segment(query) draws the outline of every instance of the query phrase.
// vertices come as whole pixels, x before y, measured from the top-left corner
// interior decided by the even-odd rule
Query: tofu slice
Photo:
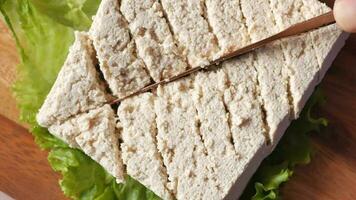
[[[224,103],[224,90],[226,89],[228,80],[226,74],[219,70],[218,72],[200,73],[195,77],[194,86],[194,101],[200,122],[199,127],[203,142],[207,150],[207,154],[210,160],[214,163],[213,170],[212,179],[217,187],[220,188],[218,195],[219,199],[223,199],[227,194],[229,190],[237,178],[242,172],[241,162],[238,155],[235,150],[231,133],[230,128],[231,121],[230,116]]]
[[[325,75],[326,72],[331,65],[332,62],[335,58],[340,49],[344,46],[345,41],[349,34],[345,33],[340,29],[338,28],[336,24],[333,24],[319,29],[311,32],[311,35],[313,43],[314,50],[315,50],[319,65],[318,82],[319,83]],[[305,13],[306,18],[309,19],[328,12],[332,10],[327,5],[318,1],[313,1],[303,0],[304,6],[303,13]]]
[[[171,26],[175,36],[180,45],[184,48],[188,59],[189,64],[193,67],[202,66],[208,64],[210,60],[212,60],[219,57],[220,51],[217,39],[210,29],[205,11],[205,6],[203,0],[162,0],[161,2],[165,13]]]
[[[227,109],[230,114],[231,125],[230,128],[234,144],[235,150],[240,157],[240,162],[236,167],[241,173],[235,180],[234,184],[230,189],[230,191],[224,199],[237,199],[241,194],[249,180],[269,151],[267,145],[267,138],[268,138],[265,126],[266,126],[258,95],[257,80],[257,74],[255,70],[252,66],[253,62],[251,55],[246,55],[237,59],[233,59],[222,64],[222,69],[228,78],[229,87],[224,92],[224,99]]]
[[[341,48],[346,37],[347,36],[338,31],[333,33],[335,37],[330,38],[330,34],[323,34],[323,29],[317,30],[289,39],[283,40],[282,45],[289,69],[290,83],[290,90],[293,98],[294,116],[297,119],[307,100],[310,96],[315,86],[320,82],[326,71],[331,66],[331,58],[335,58],[336,54]],[[325,4],[315,0],[311,1],[301,0],[288,0],[283,2],[276,0],[271,0],[271,4],[277,24],[281,29],[285,29],[291,25],[302,21],[321,14],[329,10]],[[321,64],[325,58],[329,57],[324,64]],[[334,45],[335,49],[331,50]]]
[[[227,0],[222,0],[218,1],[214,0],[206,0],[205,2],[207,10],[207,15],[209,19],[211,27],[218,40],[223,54],[226,54],[230,52],[241,48],[251,43],[250,35],[248,35],[247,28],[245,22],[244,16],[241,10],[241,0],[233,0],[235,1]]]
[[[117,182],[120,183],[124,181],[124,170],[119,147],[119,134],[116,128],[116,121],[114,112],[108,104],[104,105],[104,106],[76,116],[62,123],[56,123],[49,127],[49,132],[67,142],[71,146],[81,149],[86,154],[106,169],[106,171],[115,177]]]
[[[279,29],[276,29],[273,13],[271,11],[269,0],[253,0],[255,1],[247,0],[241,0],[241,8],[243,15],[245,19],[246,26],[248,30],[248,33],[251,39],[251,43],[259,41],[279,32]],[[280,1],[283,2],[285,1]]]
[[[150,93],[145,93],[138,96],[123,101],[119,107],[118,114],[120,121],[120,126],[122,126],[122,139],[123,141],[121,145],[123,162],[126,166],[127,173],[132,177],[147,187],[163,199],[173,199],[171,192],[168,188],[168,179],[166,169],[163,163],[162,157],[158,150],[156,139],[157,132],[156,121],[156,115],[154,109],[154,102],[155,96]]]
[[[268,133],[270,142],[275,146],[278,142],[290,123],[293,117],[291,113],[291,104],[288,92],[289,79],[285,60],[282,48],[279,42],[275,42],[253,52],[254,58],[253,65],[257,72],[260,99],[264,110],[265,110]],[[250,0],[241,0],[241,3],[243,14],[246,18],[246,22],[252,41],[259,41],[280,31],[280,27],[276,25],[271,6],[268,0],[249,1]]]
[[[94,19],[89,33],[94,45],[100,65],[100,68],[112,92],[116,97],[121,98],[133,93],[150,83],[150,76],[146,71],[146,67],[142,59],[137,56],[135,43],[130,34],[127,22],[119,11],[120,7],[118,0],[103,0],[100,5],[97,13]]]
[[[153,80],[157,82],[166,79],[183,72],[188,68],[185,58],[181,49],[177,46],[172,34],[170,31],[169,26],[164,16],[160,3],[156,0],[122,0],[120,9],[124,16],[128,21],[130,30],[136,43],[138,55],[143,59]]]
[[[157,116],[156,120],[158,129],[157,140],[158,148],[163,158],[164,164],[167,168],[169,183],[170,188],[177,199],[219,199],[220,188],[214,186],[214,182],[210,179],[212,172],[212,162],[208,158],[206,149],[202,140],[199,128],[199,121],[192,97],[193,93],[193,81],[191,77],[174,82],[164,86],[160,86],[157,90],[157,98],[155,102],[155,111]]]
[[[306,33],[304,34],[282,40],[282,46],[288,69],[288,74],[290,78],[290,91],[293,101],[293,106],[294,118],[298,118],[301,111],[310,95],[317,83],[318,71],[319,67],[315,50],[314,51],[311,33]],[[279,29],[284,29],[294,24],[302,21],[306,19],[306,15],[300,11],[303,10],[304,6],[303,0],[289,0],[285,1],[271,0],[271,5],[275,20]]]
[[[96,70],[95,65],[96,65],[95,54],[93,50],[91,42],[86,34],[81,32],[75,32],[75,40],[69,51],[67,58],[62,68],[59,73],[53,86],[46,98],[36,117],[39,124],[44,127],[48,127],[58,121],[62,122],[72,116],[98,107],[107,102],[107,96],[105,93],[105,89],[99,79],[99,76]]]

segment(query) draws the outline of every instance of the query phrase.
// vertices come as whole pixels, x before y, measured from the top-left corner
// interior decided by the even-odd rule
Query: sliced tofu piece
[[[207,15],[210,20],[210,24],[212,29],[218,40],[223,54],[226,54],[230,52],[241,48],[251,43],[250,38],[248,34],[244,16],[241,10],[241,0],[233,0],[235,1],[227,0],[222,0],[218,1],[214,0],[206,0],[205,2],[207,10]]]
[[[349,34],[345,33],[340,29],[338,28],[336,24],[333,24],[319,29],[311,32],[311,35],[313,43],[314,50],[315,50],[319,65],[318,79],[317,82],[319,83],[325,75],[326,72],[331,65],[332,62],[335,58],[337,54],[344,44],[344,40],[345,41]],[[304,5],[302,11],[306,15],[306,20],[328,12],[332,10],[326,4],[316,1],[303,0]]]
[[[253,0],[255,1],[247,0],[241,0],[241,9],[246,22],[245,21],[248,31],[248,33],[251,39],[251,43],[257,42],[270,36],[280,31],[276,28],[273,14],[270,7],[269,0]]]
[[[272,10],[274,15],[274,19],[277,25],[279,26],[280,30],[283,30],[298,22],[302,22],[304,19],[303,13],[299,12],[302,10],[304,3],[303,5],[303,0],[286,0],[282,1],[278,0],[270,0],[271,10]],[[315,1],[317,0],[313,0],[311,1]]]
[[[90,110],[102,105],[107,101],[107,97],[105,93],[105,88],[101,83],[95,67],[96,63],[94,50],[93,51],[91,42],[85,33],[75,32],[75,40],[69,51],[67,58],[53,86],[45,100],[37,115],[37,122],[44,127],[48,127],[58,121],[63,121],[76,114]]]
[[[349,33],[344,32],[338,28],[336,24],[330,26],[324,27],[312,32],[313,45],[317,55],[319,66],[318,83],[320,83],[322,79],[325,75],[327,71],[336,57],[338,53],[344,45],[346,40],[349,36]]]
[[[124,173],[120,150],[119,147],[119,135],[116,129],[116,121],[114,112],[109,105],[106,104],[102,107],[92,110],[87,113],[81,114],[69,119],[62,123],[56,123],[49,127],[49,132],[60,138],[69,144],[70,146],[80,148],[86,154],[106,169],[108,173],[109,173],[115,177],[118,183],[124,182]]]
[[[191,67],[203,66],[209,63],[209,61],[219,57],[220,51],[217,39],[210,29],[206,17],[204,1],[202,0],[162,0],[161,2],[165,13],[171,26],[175,36],[182,47],[184,48],[187,55],[188,61]]]
[[[304,34],[282,40],[282,46],[288,69],[288,74],[290,78],[290,91],[293,102],[293,106],[294,118],[298,118],[301,111],[310,95],[317,83],[319,67],[316,53],[313,47],[313,45],[311,33],[306,33]],[[305,13],[301,12],[303,10],[304,6],[303,0],[289,0],[285,1],[271,0],[271,5],[275,20],[280,29],[284,29],[296,23],[306,20]]]
[[[258,83],[260,91],[261,102],[265,111],[269,137],[270,142],[273,144],[272,147],[276,145],[290,123],[293,117],[291,113],[291,108],[288,91],[289,78],[282,48],[279,42],[275,42],[253,52],[254,58],[253,66],[255,67],[258,75]],[[276,25],[269,1],[265,0],[252,1],[246,0],[241,0],[241,2],[243,13],[246,18],[246,24],[253,41],[259,41],[280,31],[280,28]],[[256,9],[257,6],[260,9]]]
[[[255,68],[251,67],[253,63],[252,56],[247,55],[237,59],[233,59],[222,64],[222,69],[228,78],[229,87],[224,92],[224,99],[228,112],[230,113],[231,127],[230,127],[235,149],[240,157],[240,162],[236,167],[242,172],[237,178],[234,185],[230,188],[230,192],[224,199],[237,199],[242,192],[251,177],[256,170],[260,163],[268,153],[267,142],[268,137],[266,131],[263,113],[261,107],[260,101],[258,100],[257,75]]]
[[[120,9],[126,19],[128,20],[130,29],[137,46],[138,55],[142,58],[146,65],[153,80],[157,82],[171,77],[185,71],[188,67],[182,52],[177,46],[170,31],[169,26],[164,16],[160,3],[156,0],[122,0]]]
[[[225,107],[223,95],[228,83],[226,74],[221,71],[215,72],[208,72],[210,73],[202,72],[197,75],[194,82],[194,102],[197,109],[200,123],[200,132],[202,136],[205,147],[206,147],[209,160],[214,163],[212,178],[217,186],[221,189],[218,194],[219,199],[223,199],[227,194],[237,178],[242,172],[242,167],[238,155],[235,150],[230,129],[230,115]]]
[[[165,86],[160,86],[157,90],[157,98],[155,102],[155,110],[157,117],[156,121],[158,130],[157,139],[158,148],[162,155],[164,164],[167,168],[168,178],[170,182],[170,188],[177,199],[219,199],[220,188],[216,187],[210,178],[212,171],[211,167],[212,163],[208,158],[206,149],[202,140],[199,128],[199,121],[197,112],[192,99],[193,91],[192,93],[193,79],[190,77],[171,83]]]
[[[126,166],[127,174],[137,180],[163,199],[173,199],[173,197],[167,186],[168,180],[166,169],[163,164],[162,157],[158,150],[156,139],[157,132],[156,121],[156,117],[154,109],[154,96],[150,93],[146,93],[123,101],[119,107],[118,114],[122,128],[122,139],[123,141],[121,145],[123,161]]]
[[[135,43],[131,38],[127,22],[121,14],[119,10],[120,6],[118,0],[103,0],[100,5],[97,13],[94,18],[93,23],[89,32],[96,50],[98,59],[100,63],[100,68],[113,94],[119,98],[124,97],[142,88],[150,83],[150,77],[146,71],[144,63],[142,59],[137,57]]]
[[[293,106],[290,104],[294,103],[289,95],[289,79],[283,52],[282,48],[279,42],[268,45],[256,51],[254,63],[254,66],[258,74],[258,83],[260,90],[260,95],[264,110],[265,110],[269,139],[271,143],[271,151],[276,146],[293,119]]]

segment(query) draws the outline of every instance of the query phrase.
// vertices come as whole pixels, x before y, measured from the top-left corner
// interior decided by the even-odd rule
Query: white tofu
[[[188,67],[182,52],[177,46],[170,31],[168,23],[164,17],[161,5],[157,0],[122,0],[120,9],[124,16],[128,21],[130,30],[135,40],[138,54],[144,61],[153,80],[157,82],[181,73],[185,71]]]
[[[98,74],[95,68],[96,61],[91,42],[85,33],[77,32],[75,34],[75,40],[69,51],[67,58],[57,77],[56,81],[51,89],[37,115],[37,122],[44,127],[48,127],[52,124],[58,121],[63,121],[76,114],[90,110],[102,105],[107,101],[107,97],[105,93],[105,88],[100,82]]]
[[[299,36],[288,38],[282,40],[282,45],[288,69],[290,91],[293,103],[294,118],[298,118],[306,102],[317,83],[319,67],[315,50],[314,51],[311,33],[306,33]],[[305,6],[302,0],[287,0],[285,3],[277,0],[271,0],[271,5],[274,16],[278,26],[280,29],[284,29],[296,23],[306,20],[306,13],[301,12]]]
[[[235,1],[227,0],[206,0],[205,2],[207,10],[207,14],[212,29],[218,40],[223,54],[226,54],[230,52],[241,48],[251,43],[247,30],[244,17],[241,8],[240,4],[241,0],[233,0]]]
[[[161,2],[165,13],[171,26],[175,36],[182,47],[184,48],[187,55],[188,61],[192,68],[193,67],[202,66],[208,64],[212,60],[219,57],[220,51],[217,39],[210,29],[206,17],[204,1],[202,0],[162,0]]]
[[[119,135],[116,129],[116,121],[114,112],[109,105],[104,105],[104,106],[90,111],[87,113],[81,114],[69,119],[62,123],[56,123],[49,127],[49,132],[60,138],[69,144],[70,146],[80,148],[86,154],[106,169],[108,173],[109,173],[115,177],[118,183],[124,182],[124,172],[119,145]]]
[[[348,38],[349,34],[339,29],[335,23],[326,27],[324,27],[312,32],[313,44],[318,59],[319,67],[318,79],[318,83],[320,83],[329,68],[336,57],[338,53],[344,45],[347,38]]]
[[[135,42],[132,39],[129,30],[127,22],[121,14],[119,10],[120,6],[118,0],[103,0],[100,5],[97,13],[94,19],[89,33],[94,45],[100,65],[100,68],[113,94],[119,98],[124,97],[142,88],[150,83],[150,77],[146,71],[146,67],[142,59],[137,57]]]
[[[271,11],[270,5],[268,0],[253,0],[255,1],[247,0],[241,0],[241,9],[246,22],[245,21],[248,31],[248,33],[251,39],[251,43],[256,42],[271,36],[280,30],[276,29],[274,17]]]
[[[222,65],[222,69],[228,78],[229,87],[224,92],[224,99],[227,109],[230,114],[231,125],[230,128],[234,144],[235,150],[240,157],[239,165],[236,166],[241,173],[237,178],[233,187],[230,188],[230,193],[224,198],[229,199],[236,199],[242,192],[250,178],[257,168],[268,152],[267,147],[267,138],[268,138],[265,126],[264,118],[259,99],[256,95],[258,90],[257,85],[257,74],[255,70],[252,66],[252,56],[248,55],[225,62]]]
[[[310,33],[312,38],[314,50],[315,50],[318,61],[319,67],[317,82],[319,83],[325,75],[326,72],[331,65],[332,62],[341,48],[344,44],[344,42],[348,36],[348,34],[343,32],[342,30],[338,28],[336,24],[333,24],[319,29]],[[304,5],[302,11],[306,15],[306,20],[328,12],[332,10],[326,4],[316,1],[303,0]]]
[[[177,199],[219,199],[220,188],[214,186],[214,182],[210,179],[212,171],[211,166],[212,162],[208,159],[206,149],[202,140],[199,128],[199,121],[194,103],[191,97],[192,93],[193,81],[191,77],[168,84],[163,87],[159,87],[157,91],[157,98],[155,102],[155,111],[157,116],[156,120],[158,129],[157,140],[158,148],[162,155],[164,164],[167,168],[169,183],[170,188]]]
[[[213,168],[212,178],[211,178],[220,189],[219,193],[217,194],[219,199],[223,199],[227,194],[237,178],[242,172],[241,168],[243,168],[240,163],[239,156],[236,152],[232,141],[233,141],[230,129],[230,117],[228,111],[225,107],[223,94],[225,89],[227,88],[227,77],[225,73],[221,71],[218,72],[200,73],[195,77],[194,86],[194,100],[197,110],[200,123],[200,132],[202,136],[204,144],[207,150],[207,154],[210,161],[214,163]]]
[[[173,199],[172,195],[167,186],[168,182],[167,172],[163,164],[162,158],[157,147],[156,137],[157,133],[156,120],[156,115],[154,109],[154,96],[150,93],[145,93],[140,95],[123,101],[119,107],[118,114],[122,128],[122,139],[123,141],[121,145],[123,162],[126,166],[127,174],[147,187],[163,199]]]
[[[253,52],[254,58],[253,66],[255,67],[258,75],[259,94],[264,111],[265,110],[269,138],[273,148],[277,143],[289,125],[293,117],[291,113],[291,102],[289,102],[288,90],[289,78],[282,48],[279,42],[275,42]],[[259,41],[280,31],[280,29],[275,22],[274,16],[271,7],[270,2],[266,0],[251,1],[247,0],[243,0],[241,1],[243,13],[246,18],[246,24],[253,41]],[[256,9],[257,6],[260,9]]]

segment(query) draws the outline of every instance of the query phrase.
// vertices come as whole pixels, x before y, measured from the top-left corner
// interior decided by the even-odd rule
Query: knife
[[[195,73],[199,71],[206,70],[212,67],[216,67],[220,63],[229,59],[233,58],[238,57],[245,54],[255,50],[268,44],[274,41],[293,36],[297,35],[328,25],[335,23],[335,19],[332,11],[321,15],[299,23],[295,24],[284,30],[278,33],[260,41],[254,43],[242,48],[225,55],[220,58],[210,62],[208,65],[195,67],[188,70],[180,74],[174,76],[168,79],[163,80],[147,86],[137,91],[130,95],[126,96],[122,98],[113,100],[110,104],[115,104],[120,102],[125,99],[151,90],[159,86],[160,85],[164,85],[171,82],[178,80],[191,74]]]

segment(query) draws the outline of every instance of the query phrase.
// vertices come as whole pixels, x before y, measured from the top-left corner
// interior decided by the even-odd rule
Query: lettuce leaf
[[[53,169],[62,174],[62,179],[58,182],[65,195],[73,199],[84,199],[107,200],[115,199],[136,200],[150,200],[159,199],[155,194],[127,175],[125,184],[117,184],[114,178],[107,173],[103,168],[79,150],[70,148],[64,143],[51,135],[46,129],[39,127],[35,120],[35,116],[45,97],[49,91],[66,56],[69,47],[73,41],[73,30],[87,30],[91,23],[91,17],[96,11],[101,0],[0,0],[0,11],[4,20],[13,33],[21,58],[21,62],[18,67],[19,77],[13,88],[21,113],[21,120],[29,124],[36,142],[40,147],[49,151],[48,160]],[[310,114],[312,109],[324,99],[319,89],[314,94],[305,108],[299,119],[292,123],[282,140],[275,150],[262,164],[251,180],[241,199],[266,200],[274,200],[280,197],[279,190],[280,186],[289,180],[296,165],[309,163],[313,152],[310,142],[309,132],[319,131],[321,126],[326,126],[327,122],[324,118],[316,119],[312,118]]]

